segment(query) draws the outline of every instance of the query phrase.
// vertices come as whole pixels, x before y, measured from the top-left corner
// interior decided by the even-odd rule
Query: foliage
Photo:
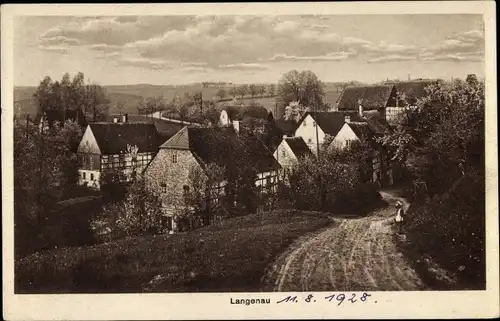
[[[448,191],[441,196],[434,197],[429,203],[413,204],[407,212],[407,218],[406,234],[412,245],[412,251],[416,261],[428,257],[454,275],[458,282],[457,284],[444,284],[452,289],[467,289],[484,290],[486,285],[485,231],[485,179],[484,172],[469,172],[456,181]]]
[[[33,97],[37,106],[40,115],[46,115],[50,128],[57,121],[64,122],[69,119],[69,112],[81,111],[88,121],[95,121],[104,120],[109,111],[109,100],[103,87],[96,84],[85,84],[84,79],[84,74],[80,72],[70,82],[70,77],[68,73],[64,74],[61,80],[53,82],[51,78],[47,76],[39,84]],[[74,116],[71,119],[78,121]]]
[[[16,248],[18,242],[30,247],[36,240],[36,234],[41,232],[41,225],[43,220],[64,195],[64,191],[73,187],[76,183],[78,176],[77,167],[78,163],[75,154],[76,148],[82,136],[81,128],[75,123],[68,120],[63,126],[57,122],[53,122],[53,127],[42,131],[34,124],[29,124],[14,123],[14,217],[16,228]]]
[[[113,201],[105,205],[102,211],[102,215],[93,220],[92,227],[95,232],[97,237],[107,237],[108,235],[125,236],[133,236],[163,233],[161,206],[156,196],[146,191],[144,181],[142,177],[137,177],[127,189],[125,197],[123,201]]]
[[[308,109],[304,106],[299,103],[301,102],[296,101],[292,101],[285,107],[285,111],[284,116],[285,120],[292,120],[298,123],[300,119],[307,110]]]
[[[292,102],[298,102],[299,105],[320,111],[327,110],[322,98],[325,96],[324,85],[313,72],[307,70],[303,71],[292,70],[284,74],[278,84],[277,93],[277,100],[283,109]]]
[[[217,90],[216,96],[221,100],[225,98],[227,93],[225,89],[223,88],[221,88]]]
[[[299,209],[317,210],[335,213],[358,213],[368,210],[380,200],[380,196],[373,185],[368,183],[369,179],[368,173],[370,169],[369,165],[370,155],[363,143],[348,149],[340,151],[336,150],[324,150],[320,160],[314,157],[309,157],[301,160],[287,172],[288,191],[282,191],[290,197],[295,207]]]
[[[407,110],[402,116],[395,130],[381,138],[380,142],[395,154],[394,158],[413,170],[413,176],[427,182],[432,194],[444,191],[457,179],[468,171],[483,167],[484,159],[484,83],[477,80],[474,75],[469,75],[466,81],[456,80],[452,83],[438,83],[427,88],[427,96],[417,102],[417,108]]]

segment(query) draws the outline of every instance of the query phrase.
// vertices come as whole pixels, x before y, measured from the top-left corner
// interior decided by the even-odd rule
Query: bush
[[[156,196],[151,194],[146,191],[143,178],[141,177],[133,181],[127,191],[123,201],[114,201],[110,202],[103,207],[102,214],[93,220],[91,224],[95,236],[101,240],[109,240],[124,236],[132,236],[152,234],[159,234],[165,232],[165,227],[162,220],[161,205]]]
[[[460,286],[475,289],[485,289],[485,196],[484,174],[471,173],[464,176],[453,185],[445,194],[436,197],[429,203],[412,206],[408,212],[407,229],[408,239],[420,256],[428,255],[439,264],[457,276]]]

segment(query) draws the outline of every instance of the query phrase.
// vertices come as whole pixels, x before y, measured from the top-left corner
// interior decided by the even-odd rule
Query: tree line
[[[110,101],[104,88],[97,84],[85,83],[84,74],[80,72],[71,79],[69,73],[65,73],[60,81],[58,80],[54,81],[48,76],[41,81],[33,96],[39,114],[46,117],[51,128],[56,121],[64,123],[69,119],[79,121],[78,117],[84,117],[86,121],[104,121],[109,112],[109,107]]]

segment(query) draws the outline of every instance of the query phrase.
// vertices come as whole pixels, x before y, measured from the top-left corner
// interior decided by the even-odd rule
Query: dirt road
[[[421,290],[425,288],[415,272],[406,262],[403,256],[397,249],[394,243],[394,232],[392,226],[392,221],[395,210],[393,204],[399,199],[405,203],[405,209],[409,206],[404,200],[397,197],[392,193],[382,192],[382,197],[389,203],[389,207],[378,210],[363,218],[353,218],[335,219],[338,223],[316,234],[297,242],[276,261],[275,267],[268,279],[269,290],[282,291],[373,291]]]

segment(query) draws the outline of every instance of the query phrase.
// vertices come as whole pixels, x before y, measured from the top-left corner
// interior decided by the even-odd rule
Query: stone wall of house
[[[188,177],[191,166],[199,166],[199,165],[190,150],[161,149],[148,166],[144,173],[147,189],[158,196],[162,204],[162,209],[167,216],[174,216],[180,214],[184,208],[185,204],[184,199],[184,187],[190,183]]]

